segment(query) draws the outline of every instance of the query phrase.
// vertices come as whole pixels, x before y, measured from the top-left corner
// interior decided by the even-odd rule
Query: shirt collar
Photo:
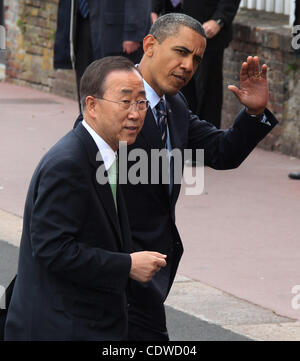
[[[106,170],[108,171],[113,163],[114,163],[116,157],[116,153],[103,139],[98,133],[96,133],[94,129],[83,119],[82,124],[86,129],[89,133],[95,142],[98,148],[103,160],[105,167]]]
[[[143,79],[145,91],[146,93],[146,97],[149,102],[150,102],[150,106],[152,111],[159,102],[161,98],[162,99],[165,101],[165,95],[164,95],[160,98],[153,88],[147,83],[145,79]]]

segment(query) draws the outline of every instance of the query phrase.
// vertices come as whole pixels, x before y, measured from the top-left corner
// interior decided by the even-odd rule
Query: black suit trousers
[[[221,122],[221,117],[223,98],[223,64],[224,48],[218,49],[210,49],[205,52],[202,60],[196,72],[190,82],[182,90],[182,91],[186,98],[193,113],[198,115],[200,119],[205,120],[213,124],[218,128],[220,128]]]
[[[79,109],[81,109],[80,104],[80,81],[83,74],[86,68],[94,59],[93,54],[91,39],[90,25],[89,16],[87,18],[83,18],[79,12],[77,14],[76,31],[74,48],[75,54],[75,68],[77,88],[79,105]]]

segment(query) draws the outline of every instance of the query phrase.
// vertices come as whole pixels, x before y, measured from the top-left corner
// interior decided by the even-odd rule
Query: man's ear
[[[87,112],[90,117],[94,119],[95,117],[96,119],[96,105],[97,99],[92,96],[87,96],[85,100],[85,112]]]
[[[147,56],[152,57],[155,45],[157,44],[157,40],[153,35],[149,34],[144,38],[143,42],[143,46],[144,52]]]

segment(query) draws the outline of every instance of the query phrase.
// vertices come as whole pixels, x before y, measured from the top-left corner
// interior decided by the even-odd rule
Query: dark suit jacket
[[[165,330],[165,316],[163,304],[172,284],[183,250],[182,243],[175,224],[175,207],[180,191],[180,184],[174,184],[171,197],[169,197],[169,186],[162,184],[141,184],[133,185],[129,184],[121,186],[126,200],[132,234],[134,250],[150,250],[162,252],[168,255],[167,262],[172,265],[171,270],[163,269],[149,282],[143,285],[130,279],[128,291],[129,306],[129,320],[142,326]],[[237,167],[276,124],[276,120],[270,112],[266,110],[267,117],[272,126],[261,123],[251,117],[243,110],[236,118],[232,127],[227,130],[219,130],[211,124],[201,120],[189,111],[184,97],[180,93],[174,96],[167,96],[168,119],[172,148],[178,148],[182,153],[184,149],[204,149],[205,164],[216,169],[228,169]],[[128,148],[128,152],[136,148],[142,148],[150,155],[151,149],[162,149],[161,137],[153,117],[152,111],[148,109],[143,128],[135,143]],[[151,176],[151,172],[149,168],[149,181]],[[133,162],[127,166],[129,170]]]
[[[224,23],[224,26],[218,34],[212,39],[208,39],[207,46],[207,50],[227,47],[232,38],[232,22],[239,8],[240,0],[184,0],[182,12],[196,19],[201,23],[203,23],[211,19],[215,20],[222,19]],[[172,11],[169,4],[171,0],[152,0],[152,9],[154,12],[163,14]]]
[[[94,60],[110,55],[121,54],[123,50],[122,44],[125,40],[141,42],[148,32],[151,26],[150,9],[150,0],[87,0],[89,5],[90,12],[89,16],[91,29],[91,36]],[[61,0],[58,7],[57,24],[57,29],[54,48],[54,68],[59,69],[72,69],[70,42],[70,37],[71,19],[76,20],[75,13],[77,1],[71,0]],[[71,4],[73,1],[75,6],[72,13]],[[73,38],[74,40],[75,29],[73,25]]]
[[[104,163],[96,161],[97,145],[81,123],[76,129],[71,131],[49,150],[37,166],[31,181],[26,201],[23,229],[20,250],[18,272],[8,313],[5,331],[5,340],[122,340],[127,334],[127,301],[125,293],[131,266],[130,252],[131,248],[131,239],[126,210],[121,192],[118,188],[118,217],[116,211],[109,183],[101,185],[96,182],[96,169]]]

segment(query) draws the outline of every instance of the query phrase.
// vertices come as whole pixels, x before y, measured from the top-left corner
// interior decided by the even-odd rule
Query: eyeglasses
[[[101,97],[94,97],[100,100],[102,100],[118,104],[121,109],[125,111],[131,109],[131,108],[134,104],[137,111],[145,111],[148,109],[149,105],[150,104],[148,100],[139,100],[135,102],[130,103],[130,101],[129,100],[115,101],[109,100]]]

